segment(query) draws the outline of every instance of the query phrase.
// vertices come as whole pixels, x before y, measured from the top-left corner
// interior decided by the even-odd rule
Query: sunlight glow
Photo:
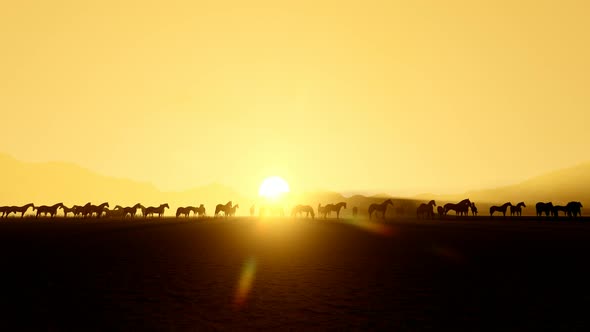
[[[280,177],[276,176],[272,176],[265,179],[261,185],[259,189],[259,195],[267,199],[272,200],[276,200],[286,193],[290,192],[290,188],[288,184],[285,180]]]

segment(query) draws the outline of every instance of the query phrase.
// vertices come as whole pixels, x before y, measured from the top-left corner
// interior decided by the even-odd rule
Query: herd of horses
[[[59,209],[62,209],[64,217],[68,217],[70,214],[74,217],[89,218],[94,217],[99,218],[103,217],[112,218],[125,218],[127,217],[134,218],[140,209],[144,218],[156,216],[160,217],[164,215],[165,209],[170,207],[167,203],[161,205],[157,207],[146,207],[139,203],[131,207],[123,207],[119,205],[115,206],[111,211],[108,201],[98,205],[93,205],[90,202],[84,205],[75,205],[71,207],[67,207],[63,203],[59,203],[49,206],[46,205],[36,206],[32,203],[21,206],[0,206],[0,218],[7,218],[13,213],[18,216],[19,213],[22,219],[30,207],[34,213],[36,218],[48,216],[52,218],[56,216]]]
[[[550,202],[546,203],[540,202],[536,204],[536,214],[539,218],[543,215],[548,216],[559,217],[559,212],[563,212],[564,216],[571,217],[575,217],[582,216],[581,211],[582,206],[581,202],[573,201],[564,206],[554,205]],[[437,206],[437,212],[440,217],[446,216],[449,211],[454,211],[457,216],[468,216],[470,209],[473,216],[478,216],[478,210],[475,204],[468,199],[465,199],[458,203],[448,203],[443,206]],[[501,214],[505,218],[509,207],[511,216],[522,216],[522,209],[527,206],[523,201],[513,205],[510,201],[498,206],[490,206],[489,211],[490,217],[493,217],[495,213]],[[437,204],[432,199],[429,203],[418,206],[417,211],[417,218],[434,218],[435,214],[434,207]]]
[[[71,216],[82,218],[135,218],[140,210],[143,218],[154,217],[162,217],[167,209],[171,207],[166,203],[156,206],[146,207],[139,203],[129,207],[125,207],[118,205],[111,210],[108,202],[93,206],[90,202],[84,205],[75,205],[69,208],[62,203],[58,203],[50,206],[44,205],[36,206],[32,203],[21,206],[0,206],[0,218],[6,218],[13,214],[22,218],[28,210],[32,209],[36,218],[43,217],[55,217],[61,208],[65,217]],[[417,218],[432,219],[437,215],[441,218],[445,217],[450,211],[454,211],[456,216],[478,215],[478,210],[474,202],[469,199],[465,199],[457,203],[447,203],[442,206],[437,206],[434,200],[418,205],[416,212]],[[544,216],[558,217],[560,212],[565,216],[575,218],[582,215],[581,210],[582,206],[580,202],[572,201],[565,205],[554,205],[550,202],[540,202],[535,205],[537,217]],[[510,202],[497,206],[491,206],[489,210],[490,217],[497,213],[505,217],[509,208],[510,216],[522,216],[522,209],[526,207],[524,201],[514,205]],[[335,213],[338,220],[342,209],[348,208],[346,202],[323,205],[318,203],[317,215],[326,219]],[[369,220],[374,217],[384,219],[389,206],[393,207],[393,199],[387,199],[380,203],[369,204],[368,210]],[[191,211],[195,217],[206,217],[206,210],[203,204],[199,206],[189,206],[176,208],[176,217],[190,217]],[[230,217],[235,216],[240,204],[233,205],[233,201],[229,201],[225,204],[217,204],[215,210],[215,217],[221,216]],[[296,205],[291,212],[291,217],[305,217],[315,219],[316,213],[311,205]],[[272,216],[284,216],[284,209],[279,206],[261,206],[259,210],[259,217]],[[358,216],[358,207],[352,207],[353,218]],[[250,209],[250,215],[254,217],[255,211],[254,204]]]

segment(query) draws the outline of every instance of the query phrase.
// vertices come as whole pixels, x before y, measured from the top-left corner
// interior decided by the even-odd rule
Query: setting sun
[[[272,176],[265,179],[261,185],[259,189],[259,195],[267,199],[271,199],[273,200],[279,198],[280,196],[289,192],[290,188],[288,184],[285,180],[280,177],[276,176]]]

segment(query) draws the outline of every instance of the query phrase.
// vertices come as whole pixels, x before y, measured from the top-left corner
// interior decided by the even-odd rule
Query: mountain
[[[489,202],[526,201],[533,203],[540,201],[552,201],[555,203],[565,203],[572,201],[590,202],[590,163],[584,163],[576,166],[563,169],[551,172],[529,179],[518,184],[492,189],[471,191],[466,194],[466,197],[472,197],[477,200]]]
[[[246,199],[230,188],[219,184],[213,184],[180,192],[163,192],[150,183],[141,182],[101,175],[89,170],[70,163],[55,162],[39,163],[24,163],[4,154],[0,154],[0,205],[19,205],[31,202],[38,204],[53,204],[60,201],[67,205],[84,204],[89,201],[95,203],[108,201],[112,207],[117,204],[125,206],[140,202],[145,205],[158,205],[164,202],[170,203],[171,208],[183,205],[193,205],[204,204],[208,210],[213,209],[215,204],[225,202],[230,199],[236,202],[250,203]]]
[[[241,195],[229,187],[219,184],[213,184],[179,192],[163,192],[152,184],[101,175],[71,163],[54,162],[38,163],[28,163],[19,161],[7,155],[0,154],[0,205],[19,205],[31,202],[38,204],[51,204],[62,201],[67,205],[103,202],[107,201],[112,205],[132,205],[139,202],[145,205],[157,205],[166,201],[174,209],[179,206],[204,204],[209,214],[213,214],[214,205],[230,200],[241,205],[238,214],[248,215],[251,204],[262,205],[262,201]],[[389,198],[393,199],[394,207],[388,214],[413,214],[418,202],[435,199],[439,205],[448,202],[455,202],[467,197],[477,203],[481,214],[491,205],[510,201],[514,203],[524,201],[528,204],[527,213],[533,213],[531,208],[537,201],[551,201],[560,204],[575,200],[590,204],[590,163],[584,163],[576,166],[552,172],[526,180],[518,184],[490,189],[470,191],[462,194],[448,195],[423,194],[410,198],[401,198],[383,194],[369,196],[352,194],[348,197],[336,192],[326,191],[288,194],[285,206],[286,210],[297,204],[308,204],[316,209],[319,202],[323,205],[330,203],[347,202],[348,208],[343,214],[349,216],[353,207],[358,207],[360,213],[365,214],[370,204],[380,203]]]

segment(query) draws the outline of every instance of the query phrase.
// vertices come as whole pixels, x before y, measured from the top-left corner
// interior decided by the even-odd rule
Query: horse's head
[[[526,204],[523,202],[519,202],[518,205],[522,207],[526,207]]]
[[[166,203],[161,205],[163,206],[161,207],[166,208],[170,208],[168,203]]]
[[[393,203],[391,199],[387,199],[384,203],[387,207],[387,205],[392,205],[393,207]]]
[[[431,200],[429,203],[429,205],[436,206],[436,204],[435,200]]]
[[[239,208],[239,204],[237,204],[233,207],[236,209]]]

